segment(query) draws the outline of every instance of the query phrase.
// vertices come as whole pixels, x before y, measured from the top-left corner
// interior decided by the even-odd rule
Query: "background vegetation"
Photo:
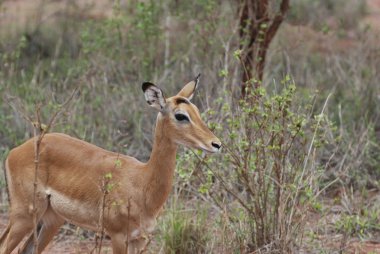
[[[379,200],[380,176],[380,50],[379,46],[380,22],[371,18],[380,11],[380,1],[341,0],[327,1],[293,0],[287,15],[268,51],[263,81],[258,88],[250,92],[246,101],[240,101],[242,72],[238,16],[239,2],[230,0],[160,1],[42,1],[6,1],[1,4],[0,31],[0,158],[4,160],[8,151],[33,135],[31,127],[22,115],[33,115],[37,104],[42,105],[42,115],[45,122],[75,89],[79,91],[54,126],[53,131],[63,132],[111,150],[134,156],[141,160],[149,159],[155,114],[147,107],[141,91],[142,81],[151,81],[161,86],[167,95],[174,94],[198,73],[202,73],[201,82],[193,102],[200,107],[203,117],[224,143],[223,153],[215,157],[182,148],[179,155],[173,193],[158,223],[158,229],[149,248],[150,252],[177,253],[340,253],[358,250],[372,251],[369,241],[380,241],[380,204]],[[6,212],[8,207],[3,176],[0,176],[2,212]],[[66,226],[56,241],[63,241],[72,227]],[[91,239],[91,233],[79,231],[80,238]]]

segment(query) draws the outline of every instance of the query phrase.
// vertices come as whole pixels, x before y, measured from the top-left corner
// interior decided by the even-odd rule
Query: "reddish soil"
[[[66,224],[61,231],[47,247],[43,253],[46,254],[69,254],[90,253],[94,249],[95,243],[94,237],[92,236],[89,237],[82,234],[82,230],[78,228],[78,230],[73,229]],[[112,253],[109,239],[104,239],[102,245],[102,254],[108,253]],[[7,215],[1,213],[0,218],[0,233],[4,230],[7,224],[8,220]],[[17,254],[17,250],[12,253]]]

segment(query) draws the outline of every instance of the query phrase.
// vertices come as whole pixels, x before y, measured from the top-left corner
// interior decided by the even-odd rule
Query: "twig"
[[[50,119],[48,125],[42,124],[41,117],[41,104],[36,105],[35,114],[35,121],[31,120],[33,119],[27,115],[23,107],[23,111],[19,110],[9,101],[8,102],[11,106],[13,108],[21,114],[23,118],[27,121],[33,126],[34,140],[34,160],[35,168],[34,172],[33,193],[33,201],[32,208],[34,229],[33,230],[33,238],[34,252],[38,254],[38,231],[37,227],[38,223],[36,203],[37,199],[38,178],[38,174],[40,162],[40,148],[44,135],[50,130],[58,116],[73,98],[78,89],[74,89],[72,93],[68,98],[59,108],[53,115]]]
[[[92,249],[90,253],[93,253],[97,248],[97,253],[100,254],[102,247],[104,236],[104,216],[105,210],[107,207],[106,199],[110,192],[109,187],[110,184],[112,179],[112,175],[111,174],[109,178],[107,175],[104,175],[102,180],[101,189],[102,193],[103,193],[102,197],[101,206],[101,212],[99,218],[98,229],[99,227],[98,231],[95,236],[95,245],[93,249]],[[118,152],[114,166],[113,171],[115,171],[118,166],[118,163],[120,155]],[[100,238],[98,234],[100,230]]]
[[[198,160],[199,160],[212,172],[215,177],[219,179],[219,180],[222,184],[223,185],[225,190],[233,196],[243,207],[253,215],[255,214],[251,207],[248,207],[241,198],[228,187],[226,185],[224,181],[220,175],[219,175],[205,162],[192,150],[191,150]]]
[[[302,172],[297,184],[297,188],[294,196],[297,197],[300,189],[301,182],[305,174],[308,163],[311,153],[312,149],[314,145],[314,141],[316,137],[318,129],[319,128],[321,119],[318,119],[317,123],[317,127],[315,130],[311,140],[307,155],[304,161],[304,164]],[[294,199],[293,205],[290,212],[289,221],[290,222],[292,221],[294,213],[294,210],[296,199]],[[327,104],[332,93],[330,93],[327,97],[323,106],[322,111],[321,109],[321,114],[323,114],[327,106]],[[288,225],[288,230],[289,232],[290,223]]]

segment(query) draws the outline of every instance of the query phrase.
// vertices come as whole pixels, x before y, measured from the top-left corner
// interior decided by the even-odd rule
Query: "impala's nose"
[[[220,141],[214,141],[210,144],[212,144],[212,146],[218,150],[220,150],[222,145]]]

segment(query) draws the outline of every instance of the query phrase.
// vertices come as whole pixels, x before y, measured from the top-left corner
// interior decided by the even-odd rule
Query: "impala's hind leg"
[[[2,233],[1,237],[0,238],[0,250],[2,245],[3,247],[6,238],[7,238],[8,235],[10,230],[10,224],[8,223],[6,228],[5,229]]]
[[[24,237],[28,235],[32,231],[33,227],[33,222],[32,218],[28,217],[18,217],[18,218],[14,220],[10,220],[10,224],[8,234],[6,234],[6,238],[4,235],[5,240],[1,245],[0,253],[3,254],[10,254],[17,246],[22,240]]]
[[[38,253],[41,253],[50,242],[58,231],[60,227],[64,224],[64,220],[60,217],[49,207],[42,217],[40,223],[41,227],[38,233]],[[19,253],[24,254],[30,254],[34,253],[34,246],[33,235],[32,233],[26,242],[20,250]]]
[[[33,205],[27,202],[18,199],[18,195],[13,195],[12,199],[9,217],[9,227],[8,232],[4,233],[0,248],[0,254],[7,254],[12,252],[22,241],[26,237],[31,234],[34,227],[34,219],[36,215],[38,222],[42,214],[44,214],[47,208],[47,199],[43,198],[39,195],[36,196],[41,198],[36,198],[36,209],[34,214],[32,210]]]

